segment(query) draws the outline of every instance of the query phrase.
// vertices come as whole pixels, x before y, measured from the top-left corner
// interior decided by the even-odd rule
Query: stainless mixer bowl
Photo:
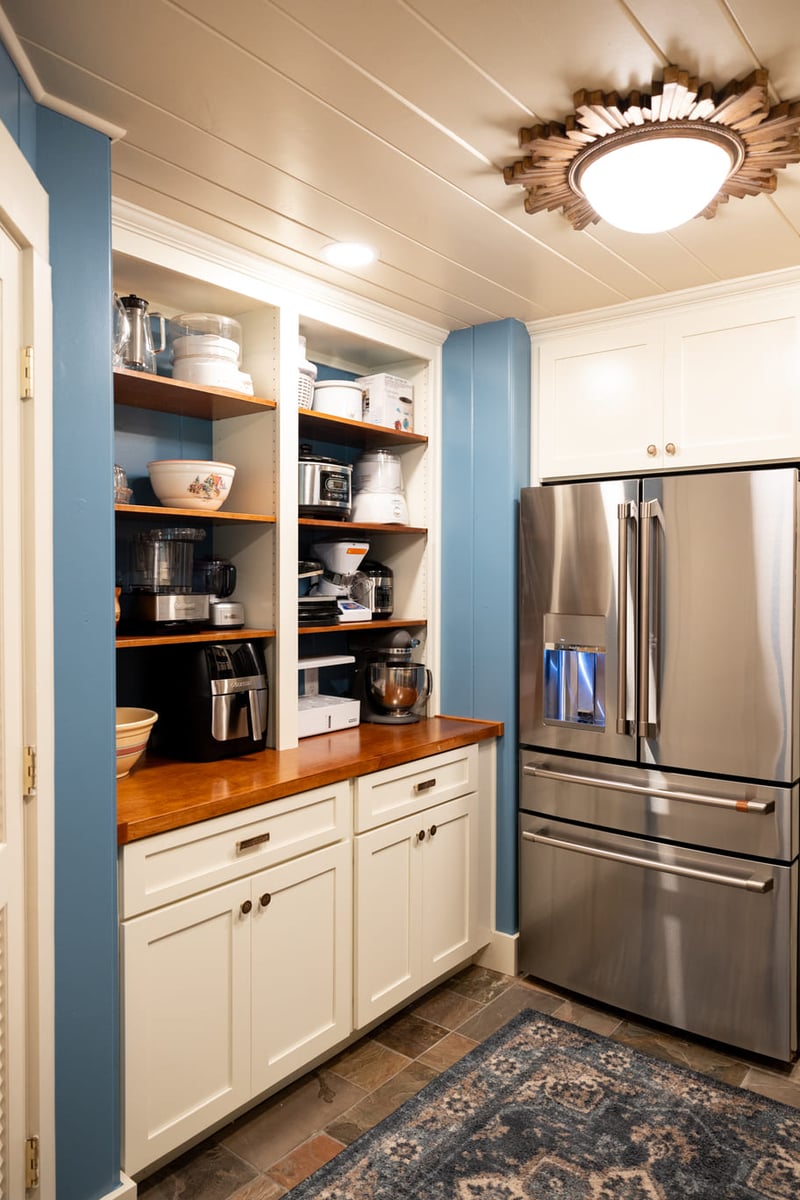
[[[421,700],[426,699],[430,692],[430,674],[422,664],[415,663],[397,664],[378,662],[368,664],[366,675],[366,685],[369,699],[376,708],[388,713],[407,713]]]

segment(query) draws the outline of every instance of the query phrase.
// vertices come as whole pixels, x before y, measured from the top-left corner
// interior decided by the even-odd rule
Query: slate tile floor
[[[322,1067],[306,1075],[139,1184],[138,1200],[276,1200],[374,1125],[523,1008],[532,1007],[732,1085],[745,1087],[800,1108],[800,1062],[789,1066],[735,1052],[643,1022],[637,1022],[609,1009],[576,1001],[574,997],[523,978],[514,978],[472,965],[377,1028]]]

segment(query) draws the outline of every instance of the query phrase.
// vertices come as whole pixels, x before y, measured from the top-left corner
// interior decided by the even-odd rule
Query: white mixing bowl
[[[167,507],[199,509],[217,511],[228,498],[236,468],[232,464],[208,460],[179,459],[175,460],[159,460],[148,462],[147,467],[153,489],[160,502]]]

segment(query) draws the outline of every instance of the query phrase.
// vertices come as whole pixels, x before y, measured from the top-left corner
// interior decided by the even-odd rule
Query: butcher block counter
[[[392,726],[364,723],[352,729],[303,739],[294,750],[270,751],[201,764],[168,761],[147,755],[129,776],[117,781],[117,817],[119,845],[319,787],[446,751],[503,736],[503,723],[440,715],[414,724]]]

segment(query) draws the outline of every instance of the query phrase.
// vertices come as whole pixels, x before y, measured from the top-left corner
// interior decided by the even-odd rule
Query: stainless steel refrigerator
[[[800,490],[796,468],[772,468],[523,488],[520,509],[519,648],[520,970],[629,1012],[785,1061],[797,1051],[798,891],[798,521]]]

